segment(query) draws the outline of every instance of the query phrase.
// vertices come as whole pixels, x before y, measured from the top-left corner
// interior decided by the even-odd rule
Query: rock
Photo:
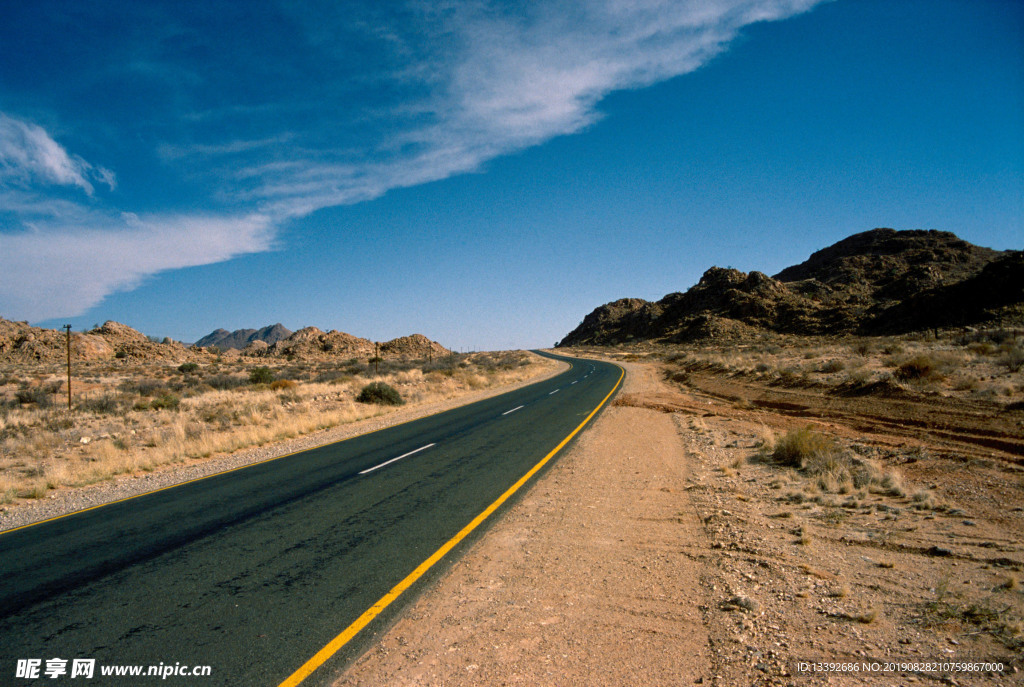
[[[741,594],[732,597],[726,601],[721,606],[722,610],[730,611],[737,610],[741,610],[749,612],[756,612],[759,608],[759,604],[756,600]]]

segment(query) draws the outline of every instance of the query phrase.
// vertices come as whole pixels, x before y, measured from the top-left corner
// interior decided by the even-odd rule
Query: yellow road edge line
[[[333,656],[394,601],[492,514],[560,451],[593,417],[617,390],[625,374],[625,369],[617,365],[620,369],[620,376],[613,388],[585,419],[550,452],[491,504],[394,587],[277,687],[296,687]]]
[[[480,401],[474,401],[443,410],[344,438],[259,461],[254,462],[232,468],[123,498],[98,504],[85,508],[5,530],[0,531],[0,537],[7,534],[32,527],[145,496],[180,487],[200,481],[227,474],[307,452],[324,448],[393,428],[445,413]],[[561,374],[569,373],[573,368],[573,364],[567,360],[563,360],[571,366]],[[541,380],[533,383],[539,384],[550,380]],[[381,415],[375,415],[363,419],[368,420]]]

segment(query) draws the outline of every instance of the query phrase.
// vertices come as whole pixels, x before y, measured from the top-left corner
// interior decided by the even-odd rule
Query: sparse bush
[[[791,431],[776,441],[769,456],[776,464],[789,467],[802,468],[811,460],[820,460],[839,451],[839,447],[834,440],[808,427]]]
[[[896,496],[903,496],[904,492],[898,472],[884,471],[868,459],[858,457],[849,450],[845,450],[833,439],[808,427],[803,429],[791,431],[775,441],[763,444],[760,453],[762,459],[781,466],[796,468],[811,480],[806,488],[830,493],[849,494],[856,490],[869,489],[876,492]],[[787,495],[786,500],[793,500]]]
[[[180,404],[180,398],[171,392],[166,391],[150,402],[150,407],[155,410],[167,409],[176,410]]]
[[[50,387],[24,385],[15,392],[15,400],[22,405],[30,404],[34,404],[38,407],[48,407],[52,405],[53,399],[53,392]]]
[[[123,398],[112,394],[105,394],[97,397],[85,398],[79,401],[78,406],[80,410],[101,414],[119,414],[123,409],[125,405]]]
[[[223,374],[219,374],[210,377],[205,380],[206,384],[214,389],[221,390],[229,390],[238,388],[246,384],[247,380],[241,377]]]
[[[382,405],[402,405],[404,402],[399,392],[391,386],[382,382],[373,382],[363,387],[356,399],[359,403],[370,403]]]
[[[925,355],[917,355],[899,365],[895,373],[895,377],[902,381],[924,379],[936,376],[938,371],[934,362],[931,358]]]
[[[180,373],[187,374],[195,373],[199,369],[199,365],[194,362],[187,362],[182,364],[177,368]]]
[[[1004,354],[1000,359],[1000,363],[1006,367],[1009,371],[1014,373],[1020,371],[1024,364],[1024,348],[1019,347],[1015,347]]]
[[[133,409],[138,410],[161,410],[165,409],[172,410],[177,410],[180,405],[180,398],[176,395],[166,390],[158,396],[149,401],[141,401],[135,404]]]
[[[127,379],[121,382],[119,388],[124,391],[131,393],[135,393],[141,396],[153,396],[165,390],[165,384],[159,380],[146,378],[140,379]]]
[[[271,384],[274,380],[274,376],[273,371],[268,367],[262,366],[251,369],[249,373],[249,381],[253,384]]]
[[[986,342],[976,342],[968,345],[968,349],[973,353],[980,356],[990,356],[996,351],[996,347],[990,342],[984,341]]]
[[[834,373],[843,371],[845,368],[843,361],[835,358],[824,363],[819,369],[820,372],[825,373]]]
[[[860,356],[867,356],[874,352],[874,348],[872,344],[866,341],[862,341],[857,343],[853,346],[853,350]]]

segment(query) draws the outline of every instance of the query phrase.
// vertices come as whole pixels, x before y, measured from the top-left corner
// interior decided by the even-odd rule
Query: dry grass
[[[35,375],[37,386],[53,385],[54,372],[28,368],[6,372],[6,386],[0,386],[0,504],[42,498],[52,489],[82,486],[126,474],[133,474],[281,441],[389,412],[394,409],[356,403],[356,395],[371,380],[393,385],[410,405],[426,404],[532,377],[555,363],[523,352],[463,354],[431,363],[382,364],[378,377],[358,361],[330,364],[321,362],[281,364],[273,370],[273,383],[250,383],[247,362],[220,363],[185,372],[169,365],[154,363],[132,367],[103,365],[80,366],[75,407],[73,411],[55,409],[52,403],[33,400],[47,396],[21,394],[31,402],[21,403],[16,392],[24,388],[26,376]]]
[[[940,391],[964,398],[990,400],[1003,404],[1024,401],[1024,346],[1018,331],[992,330],[966,334],[956,331],[942,333],[940,337],[913,335],[898,337],[845,338],[777,337],[778,341],[729,346],[683,345],[665,349],[662,354],[668,364],[667,377],[684,384],[691,373],[704,371],[749,377],[784,387],[865,388],[880,384],[914,393]]]
[[[894,469],[882,469],[869,459],[858,456],[842,447],[835,439],[809,427],[791,431],[773,441],[762,444],[757,457],[761,460],[781,467],[792,468],[806,480],[803,494],[790,492],[783,499],[799,504],[808,494],[841,494],[849,496],[844,507],[856,507],[860,504],[856,496],[868,493],[876,493],[894,496],[904,496],[905,492],[900,474]],[[816,501],[821,503],[832,502],[817,496]]]

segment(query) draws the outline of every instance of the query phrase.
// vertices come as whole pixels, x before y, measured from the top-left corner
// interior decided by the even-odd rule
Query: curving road
[[[479,525],[569,441],[616,391],[624,372],[616,365],[564,357],[573,367],[557,377],[493,398],[387,429],[10,532],[0,533],[0,684],[25,685],[314,685],[328,683],[474,535]],[[74,659],[94,659],[92,679],[71,676]],[[103,676],[115,666],[141,666],[143,677]],[[160,675],[145,675],[152,665]]]

